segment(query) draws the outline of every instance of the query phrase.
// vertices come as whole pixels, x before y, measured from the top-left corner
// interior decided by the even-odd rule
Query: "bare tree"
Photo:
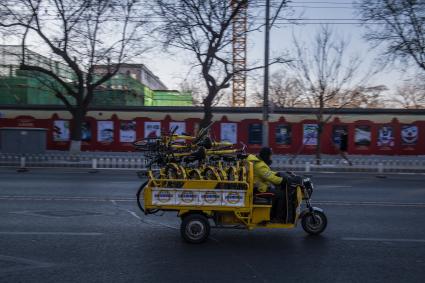
[[[296,78],[289,76],[285,70],[280,70],[273,73],[270,78],[269,87],[269,105],[276,107],[292,108],[297,107],[305,107],[306,103],[303,90],[299,82]],[[262,105],[263,93],[259,90],[255,90],[255,96],[256,104]]]
[[[369,86],[367,87],[361,86],[351,90],[352,93],[350,102],[348,100],[345,106],[344,104],[344,108],[384,108],[386,101],[383,96],[383,92],[388,91],[388,88],[384,85],[379,85],[375,86]],[[334,107],[338,107],[341,100],[338,94],[329,104]]]
[[[384,46],[385,49],[383,53],[384,57],[392,61],[398,59],[404,62],[413,62],[425,72],[425,1],[405,0],[376,0],[372,1],[366,0],[362,0],[358,7],[367,31],[364,37],[376,46]]]
[[[202,127],[209,124],[213,116],[212,111],[212,107],[216,97],[219,93],[223,93],[223,90],[228,88],[233,77],[240,72],[246,72],[255,69],[263,68],[262,66],[250,68],[243,70],[234,70],[232,67],[232,43],[234,36],[243,36],[243,34],[236,34],[232,29],[233,20],[249,5],[256,1],[242,0],[183,0],[179,1],[169,0],[156,0],[157,13],[161,18],[163,22],[158,30],[166,48],[172,47],[188,51],[194,55],[196,65],[200,67],[202,76],[206,86],[206,95],[202,100],[202,104],[204,108],[204,116],[200,126]],[[278,7],[280,11],[286,1],[282,1],[282,4]],[[251,25],[248,21],[248,23],[247,32],[251,30]],[[273,63],[280,60],[272,60]]]
[[[399,87],[397,89],[394,97],[392,101],[396,106],[401,107],[407,109],[425,109],[425,90],[424,75],[418,76],[413,79],[407,80]]]
[[[138,0],[4,0],[0,2],[1,27],[18,31],[22,44],[21,64],[20,69],[36,76],[47,79],[45,85],[50,87],[72,115],[71,142],[71,150],[80,150],[82,124],[96,89],[115,75],[121,64],[130,57],[138,54],[139,38],[142,22],[135,19],[135,15],[141,16],[135,4]],[[39,49],[49,50],[49,54],[58,62],[65,64],[67,68],[67,74],[59,73],[55,67],[31,61],[27,53],[26,44],[30,39],[39,45]],[[107,65],[107,71],[103,74],[95,74],[96,65]]]
[[[322,26],[311,44],[302,43],[294,37],[296,58],[290,66],[295,78],[299,83],[308,105],[309,106],[316,109],[315,114],[317,122],[317,136],[316,155],[317,163],[320,164],[321,152],[322,133],[325,123],[329,121],[332,116],[324,113],[325,108],[334,108],[334,112],[350,104],[356,97],[359,93],[358,89],[363,88],[369,75],[361,76],[361,61],[358,56],[347,54],[347,41],[335,37],[329,26]]]
[[[204,97],[204,95],[201,88],[196,82],[196,81],[192,80],[184,79],[186,80],[182,80],[179,84],[179,91],[187,93],[191,93],[192,98],[194,106],[201,106],[202,104],[202,97]]]
[[[179,88],[182,92],[191,93],[192,97],[193,103],[196,106],[203,106],[203,101],[206,96],[206,93],[199,80],[199,78],[193,77],[189,78],[187,78],[181,81],[179,85]],[[226,93],[225,90],[221,90],[215,97],[212,103],[213,107],[221,104],[225,104]]]

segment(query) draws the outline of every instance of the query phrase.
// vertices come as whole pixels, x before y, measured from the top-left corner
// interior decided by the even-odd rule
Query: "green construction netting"
[[[190,93],[182,93],[174,91],[154,91],[153,101],[153,105],[151,106],[192,106],[193,102],[192,97]]]
[[[60,105],[62,104],[61,100],[56,97],[53,92],[37,80],[32,78],[22,77],[18,76],[16,77],[0,77],[0,104],[16,104],[23,105],[27,104],[34,105],[32,104],[49,105]]]
[[[153,91],[138,81],[128,76],[122,75],[116,75],[96,90],[91,106],[115,106],[119,107],[126,106],[193,106],[191,93],[181,93],[174,91]],[[32,72],[16,70],[12,76],[0,76],[0,104],[19,104],[42,105],[62,105],[62,101],[54,95],[52,89],[63,89],[62,93],[66,92],[59,84],[45,76]],[[75,100],[71,99],[72,103]]]

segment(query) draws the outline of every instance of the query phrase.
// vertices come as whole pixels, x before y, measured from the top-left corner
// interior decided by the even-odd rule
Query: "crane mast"
[[[245,107],[246,103],[246,60],[247,28],[247,17],[248,1],[243,1],[247,4],[243,4],[240,8],[239,13],[234,17],[232,25],[233,29],[233,40],[232,44],[233,52],[233,70],[234,72],[232,90],[232,106],[237,107]],[[240,0],[231,0],[234,10],[240,2]]]

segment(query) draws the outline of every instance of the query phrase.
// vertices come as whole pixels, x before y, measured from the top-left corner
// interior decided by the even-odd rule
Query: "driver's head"
[[[271,148],[267,147],[262,147],[259,153],[259,158],[263,161],[268,165],[271,165],[272,161],[272,152]]]

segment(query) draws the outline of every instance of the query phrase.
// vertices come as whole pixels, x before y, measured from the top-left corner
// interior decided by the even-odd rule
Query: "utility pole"
[[[269,118],[269,92],[268,94],[269,88],[269,44],[270,40],[269,36],[270,30],[270,0],[266,0],[265,31],[265,47],[264,45],[265,50],[264,63],[264,75],[263,106],[263,116],[262,139],[262,146],[265,147],[269,146],[269,135],[268,137],[269,130],[269,126],[268,122]]]

